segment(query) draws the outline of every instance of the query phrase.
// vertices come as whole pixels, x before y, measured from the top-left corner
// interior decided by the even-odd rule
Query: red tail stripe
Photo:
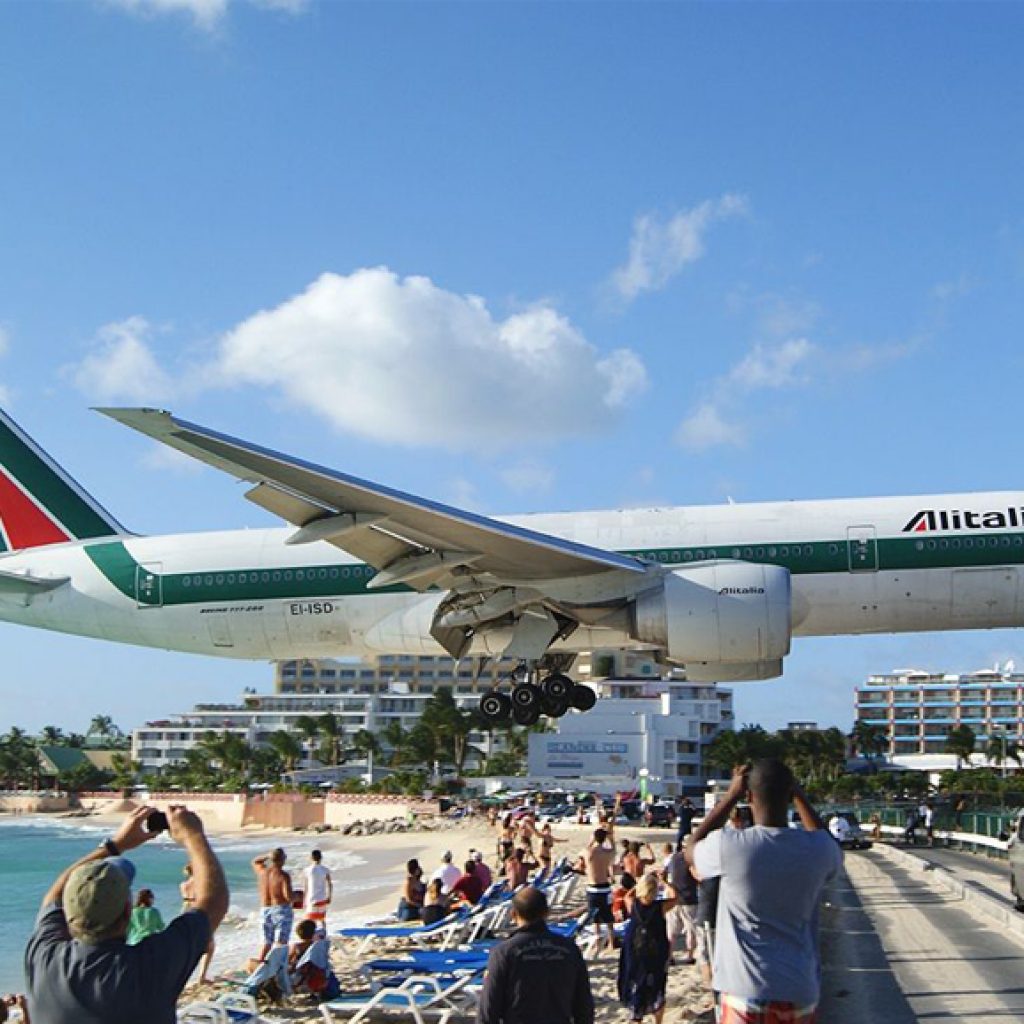
[[[56,524],[14,484],[6,474],[0,471],[0,516],[11,548],[16,550],[65,542],[73,539]]]

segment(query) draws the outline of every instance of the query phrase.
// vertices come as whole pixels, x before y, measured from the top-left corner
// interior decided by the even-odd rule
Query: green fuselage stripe
[[[141,578],[143,603],[185,605],[206,603],[352,596],[410,591],[401,585],[367,591],[367,585],[377,571],[369,565],[357,564],[226,570],[150,575],[119,541],[87,545],[85,551],[100,571],[121,593],[135,601]],[[1024,564],[1024,534],[1003,534],[881,538],[876,541],[877,571],[965,568]],[[673,567],[683,568],[713,559],[733,559],[785,567],[795,576],[850,572],[850,545],[845,541],[816,541],[807,543],[759,544],[645,548],[624,553]]]

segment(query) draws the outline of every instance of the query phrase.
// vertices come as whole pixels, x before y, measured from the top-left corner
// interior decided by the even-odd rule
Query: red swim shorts
[[[748,1000],[723,993],[721,997],[719,1024],[817,1024],[817,1005],[799,1006],[790,1002],[780,1002],[761,1000]]]

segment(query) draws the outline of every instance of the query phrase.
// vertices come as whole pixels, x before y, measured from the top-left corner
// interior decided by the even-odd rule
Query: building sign
[[[569,778],[584,775],[604,775],[634,777],[637,769],[640,765],[641,743],[639,737],[628,737],[612,740],[601,740],[575,739],[533,735],[529,741],[529,770],[531,775]]]

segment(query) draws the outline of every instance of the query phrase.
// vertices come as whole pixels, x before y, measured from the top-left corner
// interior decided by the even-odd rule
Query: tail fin
[[[0,409],[0,551],[8,551],[92,538],[124,535],[128,532],[69,476]]]

